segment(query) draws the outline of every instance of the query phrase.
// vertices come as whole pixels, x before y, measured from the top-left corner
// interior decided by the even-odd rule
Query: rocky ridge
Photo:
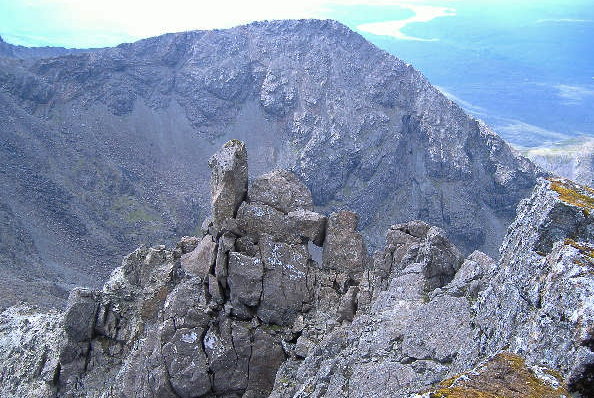
[[[277,170],[254,179],[248,192],[247,155],[243,142],[229,141],[210,161],[212,172],[212,219],[205,221],[202,237],[184,237],[173,251],[164,247],[140,248],[126,257],[121,267],[116,269],[101,291],[78,289],[71,292],[64,315],[26,317],[27,308],[15,307],[8,310],[2,326],[3,337],[7,340],[19,329],[23,336],[8,345],[2,368],[2,396],[122,397],[127,396],[188,397],[203,396],[267,396],[272,389],[277,369],[288,356],[303,357],[320,337],[341,322],[351,320],[355,313],[356,283],[368,261],[361,235],[356,231],[357,215],[342,211],[327,217],[313,211],[312,195],[293,173]],[[324,264],[315,263],[310,254],[313,245],[321,246],[324,241],[332,242],[324,248]],[[11,358],[22,357],[26,360],[14,363]],[[40,329],[27,327],[32,323]]]
[[[425,393],[426,397],[494,396],[514,397],[545,396],[569,396],[566,389],[592,397],[594,353],[591,343],[592,328],[594,324],[592,299],[594,291],[592,242],[594,191],[563,179],[541,180],[531,197],[520,203],[517,218],[510,227],[501,250],[501,260],[497,263],[478,251],[464,260],[444,237],[435,238],[428,226],[415,222],[393,227],[388,231],[386,249],[376,255],[373,268],[362,282],[362,286],[372,286],[368,310],[359,312],[350,325],[337,329],[325,337],[313,353],[301,362],[286,362],[278,373],[288,383],[276,382],[274,397],[330,396],[335,397],[406,396],[425,390],[442,379],[447,379],[434,391]]]
[[[310,189],[317,212],[330,213],[348,208],[359,213],[361,230],[371,248],[379,249],[382,235],[391,224],[417,219],[442,227],[466,255],[478,248],[494,256],[519,202],[533,187],[540,172],[480,122],[470,117],[436,89],[413,67],[371,45],[364,38],[335,21],[305,20],[260,22],[225,30],[175,33],[109,48],[42,57],[19,57],[13,45],[0,59],[0,185],[0,230],[7,238],[0,241],[0,306],[13,304],[21,298],[45,306],[59,306],[73,285],[100,288],[119,259],[141,243],[173,243],[178,236],[198,234],[200,223],[210,211],[206,159],[232,137],[242,139],[250,151],[251,177],[279,168],[290,170]]]
[[[10,44],[4,41],[2,37],[0,37],[0,56],[13,58],[24,59],[39,58],[60,56],[75,53],[79,53],[86,50],[64,48],[60,47],[28,47]]]
[[[248,187],[246,147],[241,141],[229,141],[209,162],[212,169],[212,218],[204,222],[201,236],[183,238],[172,251],[162,246],[137,249],[116,269],[101,291],[77,288],[70,295],[65,313],[37,313],[26,307],[11,307],[0,318],[0,338],[3,348],[0,369],[0,392],[7,397],[333,397],[410,396],[416,393],[430,397],[462,396],[463,391],[487,394],[495,388],[506,397],[528,396],[535,391],[543,396],[567,396],[569,390],[587,395],[593,390],[594,358],[591,341],[594,322],[593,227],[594,191],[561,179],[541,180],[533,195],[522,203],[504,243],[499,263],[478,251],[465,258],[441,229],[418,220],[393,226],[387,231],[385,247],[369,259],[354,213],[342,210],[327,217],[314,211],[311,192],[291,172],[276,170],[255,179]]]

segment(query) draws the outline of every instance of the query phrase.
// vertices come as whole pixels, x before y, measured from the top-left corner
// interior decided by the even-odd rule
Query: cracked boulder
[[[249,190],[249,202],[254,203],[263,204],[272,207],[285,214],[300,209],[313,211],[313,202],[311,193],[307,187],[300,181],[296,175],[291,172],[283,170],[274,170],[255,179],[252,183]]]

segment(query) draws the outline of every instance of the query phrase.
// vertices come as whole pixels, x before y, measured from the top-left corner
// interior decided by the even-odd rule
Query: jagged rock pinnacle
[[[225,223],[235,217],[237,210],[244,199],[247,192],[248,182],[248,174],[247,153],[244,142],[236,140],[229,140],[220,151],[213,155],[209,162],[209,166],[211,170],[212,212],[213,220],[215,231],[219,232],[225,227]]]

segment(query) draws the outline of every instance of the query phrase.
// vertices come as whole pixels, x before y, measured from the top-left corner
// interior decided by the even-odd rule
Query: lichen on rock
[[[471,370],[452,377],[439,383],[437,387],[426,393],[417,395],[416,398],[519,398],[523,397],[554,398],[567,398],[571,396],[567,390],[561,377],[557,372],[537,366],[529,367],[525,362],[523,358],[517,355],[508,353],[500,353]]]

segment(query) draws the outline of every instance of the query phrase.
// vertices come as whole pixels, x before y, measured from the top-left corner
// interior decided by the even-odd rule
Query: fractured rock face
[[[128,255],[101,291],[78,289],[72,292],[66,312],[61,317],[56,352],[44,362],[50,367],[43,370],[43,382],[35,378],[25,379],[31,386],[41,384],[48,392],[48,397],[67,397],[82,396],[110,398],[131,397],[189,397],[208,396],[235,397],[266,397],[272,389],[278,367],[289,357],[305,354],[305,346],[312,347],[316,337],[342,322],[352,320],[356,309],[357,281],[333,270],[323,270],[312,260],[308,248],[310,243],[321,245],[326,233],[326,217],[312,211],[311,193],[290,172],[276,171],[256,180],[248,196],[252,201],[245,203],[247,178],[245,146],[232,140],[211,159],[213,186],[213,222],[207,224],[202,238],[184,237],[173,251],[163,247],[141,248]],[[21,390],[2,375],[3,396]],[[347,233],[358,238],[359,250],[362,242],[352,226]],[[300,349],[296,344],[302,335]]]
[[[292,211],[287,214],[287,228],[297,234],[306,240],[310,240],[318,246],[322,246],[325,237],[326,229],[326,224],[327,218],[320,214],[312,211],[301,209]]]
[[[316,346],[307,348],[305,358],[287,361],[279,371],[272,397],[303,396],[334,397],[409,396],[438,397],[501,396],[505,397],[566,396],[575,391],[589,397],[594,389],[592,342],[594,319],[592,266],[594,254],[591,232],[590,211],[594,202],[594,192],[564,180],[542,180],[531,197],[522,203],[502,247],[501,260],[497,263],[483,253],[475,252],[464,260],[439,229],[417,222],[395,225],[388,230],[385,250],[376,253],[373,266],[365,272],[359,287],[357,311],[352,321],[323,335]],[[548,248],[546,252],[539,252],[543,246]]]
[[[86,289],[75,289],[71,292],[64,315],[64,329],[68,338],[76,342],[89,341],[93,336],[95,320],[98,308],[97,300],[93,291]]]
[[[591,344],[592,328],[594,324],[594,306],[591,300],[594,295],[594,283],[591,272],[594,266],[592,231],[594,227],[594,219],[590,213],[594,208],[594,191],[574,184],[566,179],[541,180],[532,195],[520,204],[517,218],[511,226],[502,246],[502,256],[489,287],[479,297],[477,308],[477,321],[484,331],[483,348],[488,354],[504,348],[525,356],[530,362],[544,366],[556,368],[569,378],[570,388],[581,392],[592,391],[594,387],[594,348]]]
[[[258,309],[258,316],[265,322],[280,325],[291,325],[299,313],[303,312],[304,305],[310,301],[312,292],[308,290],[308,278],[312,264],[306,245],[301,244],[295,245],[279,242],[275,242],[266,236],[259,244],[265,272],[264,276],[261,305]]]
[[[270,186],[266,195],[246,193],[235,214],[209,224],[201,238],[184,237],[173,251],[162,246],[138,249],[125,258],[101,291],[73,290],[64,314],[42,315],[23,309],[8,309],[0,319],[0,395],[8,397],[178,398],[183,397],[409,397],[416,393],[443,396],[502,393],[511,397],[563,395],[565,391],[586,394],[593,390],[594,368],[593,246],[590,210],[594,209],[594,192],[563,180],[542,180],[532,196],[520,206],[518,216],[506,238],[499,263],[479,251],[464,259],[442,230],[417,220],[392,226],[386,234],[386,246],[369,261],[354,212],[340,211],[327,218],[310,210],[302,192],[293,175],[277,171],[262,179],[260,189],[278,178],[294,194],[286,195]],[[322,244],[322,263],[312,260],[312,244]],[[222,174],[214,167],[213,180]]]
[[[420,222],[392,226],[387,235],[387,244],[383,252],[377,253],[373,266],[366,270],[359,286],[348,288],[351,295],[357,290],[357,299],[350,302],[354,315],[344,311],[348,306],[340,305],[340,315],[351,320],[320,338],[316,347],[308,348],[305,360],[287,361],[279,371],[272,397],[300,396],[306,391],[313,396],[333,396],[356,397],[381,396],[407,397],[422,388],[437,382],[452,371],[461,371],[473,365],[473,358],[478,357],[478,345],[474,338],[472,305],[469,298],[449,295],[445,278],[436,278],[436,275],[448,275],[450,280],[462,261],[459,252],[443,235],[442,231]],[[355,218],[347,213],[335,225],[341,225],[340,231],[353,231]],[[328,238],[333,220],[332,215],[329,220]],[[343,302],[350,298],[347,293],[343,298]],[[283,380],[297,380],[291,384]]]
[[[56,370],[59,363],[59,347],[61,342],[65,338],[60,315],[56,312],[42,313],[30,307],[24,306],[17,306],[9,308],[0,314],[0,369],[0,395],[4,397],[41,398],[50,398],[55,397]]]

